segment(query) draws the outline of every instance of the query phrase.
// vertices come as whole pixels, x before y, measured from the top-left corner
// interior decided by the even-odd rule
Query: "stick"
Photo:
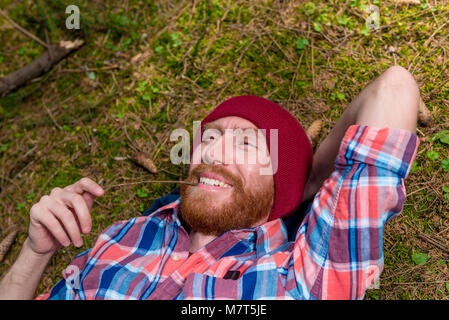
[[[0,9],[0,15],[2,15],[11,25],[24,34],[40,44],[41,45],[48,49],[49,47],[49,45],[48,45],[40,39],[23,28],[13,21],[4,11]]]
[[[57,45],[51,45],[44,53],[29,64],[16,71],[13,72],[0,79],[0,97],[4,96],[23,85],[27,82],[35,78],[48,71],[56,64],[71,53],[71,52],[79,49],[84,43],[82,40],[76,40],[74,41],[62,41]]]
[[[169,180],[148,180],[144,181],[136,182],[117,184],[108,186],[105,191],[113,187],[117,187],[122,186],[139,184],[146,183],[170,183],[186,184],[194,186],[198,185],[198,183],[193,183],[185,181]]]
[[[426,241],[443,251],[447,254],[449,254],[449,250],[447,246],[446,246],[442,243],[438,242],[438,240],[432,238],[426,234],[421,232],[417,234],[418,237]]]

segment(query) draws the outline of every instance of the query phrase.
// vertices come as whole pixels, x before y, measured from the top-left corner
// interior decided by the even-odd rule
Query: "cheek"
[[[200,164],[201,162],[202,155],[201,152],[202,150],[201,145],[198,145],[194,150],[192,156],[192,162],[191,167],[195,165],[196,166]]]
[[[248,166],[238,166],[238,169],[245,182],[245,187],[249,188],[273,185],[273,176],[271,175],[261,174],[261,169],[266,166],[256,165],[250,165]]]

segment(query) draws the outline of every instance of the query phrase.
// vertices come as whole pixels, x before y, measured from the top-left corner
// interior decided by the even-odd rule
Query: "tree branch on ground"
[[[74,41],[62,41],[56,45],[50,45],[46,51],[32,62],[18,70],[11,73],[0,79],[0,97],[4,96],[25,84],[26,83],[31,80],[50,70],[56,64],[67,56],[72,52],[78,50],[84,43],[84,41],[78,39]]]

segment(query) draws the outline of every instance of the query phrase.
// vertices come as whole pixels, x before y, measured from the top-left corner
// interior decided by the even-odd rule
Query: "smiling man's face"
[[[264,135],[257,133],[257,127],[251,122],[242,118],[233,116],[221,118],[207,124],[202,139],[201,148],[196,148],[193,153],[193,159],[186,182],[199,182],[197,186],[181,185],[181,215],[192,230],[208,235],[220,235],[228,230],[252,227],[266,222],[273,204],[274,190],[273,175],[261,174],[261,170],[270,166],[269,155]],[[239,128],[243,131],[243,135],[236,134]]]

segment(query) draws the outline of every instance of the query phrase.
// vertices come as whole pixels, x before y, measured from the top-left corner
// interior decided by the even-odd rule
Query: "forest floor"
[[[0,240],[14,228],[20,229],[14,245],[0,267],[0,277],[4,275],[16,258],[27,235],[30,207],[55,187],[65,187],[86,175],[107,189],[105,196],[97,199],[92,210],[93,226],[91,234],[84,236],[83,248],[69,247],[58,252],[52,259],[38,288],[37,294],[48,292],[61,277],[61,272],[77,254],[91,247],[100,232],[113,222],[138,216],[156,199],[166,194],[177,186],[136,183],[147,179],[178,180],[183,178],[188,168],[170,163],[170,133],[177,128],[185,128],[192,134],[192,122],[200,120],[214,107],[227,98],[251,93],[273,100],[288,109],[306,127],[319,118],[325,122],[320,141],[324,139],[345,108],[362,89],[389,67],[396,64],[407,68],[416,78],[424,101],[433,114],[433,124],[416,130],[421,142],[416,161],[406,182],[408,195],[402,214],[388,223],[384,233],[384,268],[378,288],[367,290],[366,299],[449,299],[449,110],[449,50],[449,2],[423,0],[417,5],[400,5],[392,1],[337,0],[303,1],[256,0],[127,1],[70,0],[22,1],[0,0],[0,7],[21,26],[41,39],[53,42],[81,38],[85,45],[41,77],[0,100]],[[0,77],[29,63],[44,51],[43,47],[11,26],[0,16]],[[149,153],[160,171],[152,175],[129,160],[120,160],[137,148]],[[65,7],[70,4],[78,4],[81,15],[80,30],[65,28]],[[379,27],[371,30],[366,23],[370,16],[368,5],[377,6],[380,16]]]

